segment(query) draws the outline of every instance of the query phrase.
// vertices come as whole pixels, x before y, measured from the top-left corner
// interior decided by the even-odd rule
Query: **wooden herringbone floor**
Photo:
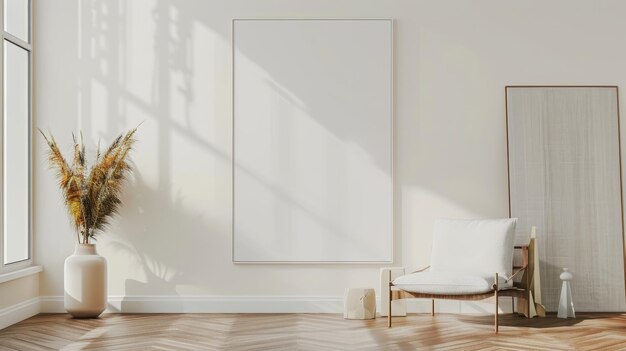
[[[501,315],[500,335],[492,334],[492,316],[442,315],[415,315],[394,318],[394,327],[388,330],[385,317],[367,321],[347,320],[336,314],[108,314],[99,319],[83,320],[71,319],[66,315],[54,314],[37,316],[0,331],[0,350],[48,350],[52,349],[73,350],[95,349],[110,350],[483,350],[626,350],[626,314],[587,314],[575,319],[564,320],[551,317],[530,320],[510,315]]]

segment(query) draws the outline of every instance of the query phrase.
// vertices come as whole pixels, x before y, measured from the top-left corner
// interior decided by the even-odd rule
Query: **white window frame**
[[[25,41],[5,31],[4,16],[5,0],[0,0],[0,36],[2,40],[0,44],[0,114],[2,117],[2,123],[0,123],[0,136],[4,134],[4,46],[5,39],[28,52],[29,79],[28,86],[28,176],[28,245],[29,255],[28,259],[6,264],[4,262],[4,193],[0,190],[0,273],[6,273],[16,271],[33,265],[33,248],[32,191],[32,144],[33,138],[32,119],[32,114],[33,60],[32,43],[33,31],[32,0],[28,0],[28,42]],[[4,138],[0,137],[2,141],[0,145],[0,178],[2,181],[2,190],[4,183]]]

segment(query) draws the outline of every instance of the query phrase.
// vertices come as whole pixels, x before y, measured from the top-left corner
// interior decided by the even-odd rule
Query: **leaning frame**
[[[547,85],[506,85],[504,90],[505,104],[505,115],[507,170],[508,213],[510,218],[512,215],[511,178],[510,142],[509,127],[509,108],[508,90],[516,88],[608,88],[615,89],[616,99],[617,129],[617,143],[619,166],[619,181],[620,187],[619,191],[620,201],[620,209],[621,231],[623,263],[623,277],[626,283],[626,220],[624,216],[624,179],[622,167],[622,146],[620,100],[619,87],[616,85],[565,85],[549,84]],[[624,292],[626,297],[626,288]]]

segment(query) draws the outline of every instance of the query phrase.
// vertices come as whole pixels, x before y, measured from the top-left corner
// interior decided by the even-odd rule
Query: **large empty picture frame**
[[[393,241],[392,112],[392,39],[392,20],[364,19],[301,20],[235,19],[233,26],[233,262],[391,262]]]
[[[539,253],[543,303],[548,311],[557,311],[561,289],[560,273],[565,266],[575,275],[571,285],[575,311],[626,311],[624,284],[624,259],[618,99],[617,87],[593,86],[563,87],[532,87],[519,86],[506,88],[510,183],[510,212],[513,217],[518,217],[517,243],[527,243],[531,226],[537,226],[537,240]]]

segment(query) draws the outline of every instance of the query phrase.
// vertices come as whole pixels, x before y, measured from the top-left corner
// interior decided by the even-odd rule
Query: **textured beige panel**
[[[511,215],[518,218],[516,244],[527,243],[531,225],[536,225],[541,268],[543,301],[548,311],[556,311],[560,292],[559,275],[563,267],[568,267],[574,275],[572,286],[573,298],[577,311],[626,311],[624,284],[624,269],[618,123],[617,89],[613,87],[508,87],[507,92],[507,111],[508,125]]]

